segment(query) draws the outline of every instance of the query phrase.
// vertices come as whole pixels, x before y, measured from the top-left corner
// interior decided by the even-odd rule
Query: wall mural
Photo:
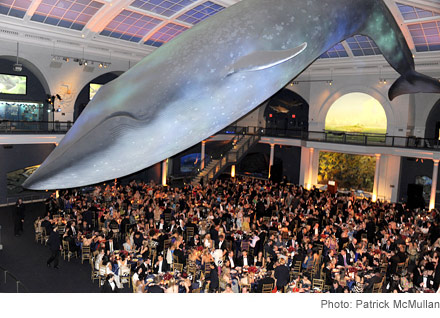
[[[376,158],[373,156],[366,156],[340,153],[326,152],[320,152],[319,157],[318,184],[327,184],[328,181],[337,181],[340,189],[344,188],[348,190],[352,189],[357,190],[361,190],[369,192],[373,192]]]
[[[440,93],[440,85],[438,80],[416,73],[411,52],[399,27],[390,11],[382,0],[367,1],[363,0],[243,0],[196,25],[160,47],[118,78],[102,87],[78,118],[74,125],[37,171],[23,185],[31,189],[56,189],[78,187],[124,176],[143,169],[183,151],[219,131],[245,115],[284,87],[324,53],[338,43],[356,34],[362,34],[372,39],[390,64],[402,76],[390,87],[389,96],[390,100],[402,94],[421,92]]]

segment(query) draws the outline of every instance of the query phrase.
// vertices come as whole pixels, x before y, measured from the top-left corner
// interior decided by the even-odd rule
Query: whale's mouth
[[[138,119],[132,114],[128,112],[117,112],[108,116],[95,126],[86,131],[82,131],[80,126],[73,128],[64,136],[70,139],[66,142],[62,143],[56,148],[52,152],[41,165],[22,185],[25,188],[35,190],[42,190],[56,188],[58,189],[65,188],[62,175],[68,176],[74,174],[78,176],[85,176],[87,168],[94,162],[101,158],[108,156],[114,157],[122,154],[112,149],[111,149],[123,136],[141,127],[146,121]]]

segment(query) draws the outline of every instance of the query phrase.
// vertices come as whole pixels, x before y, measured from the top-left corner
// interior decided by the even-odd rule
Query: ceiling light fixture
[[[58,60],[63,61],[67,63],[71,60],[76,63],[80,66],[94,65],[97,64],[99,68],[106,68],[110,66],[112,62],[107,62],[96,60],[81,58],[74,57],[70,56],[58,55],[52,54],[52,60]]]

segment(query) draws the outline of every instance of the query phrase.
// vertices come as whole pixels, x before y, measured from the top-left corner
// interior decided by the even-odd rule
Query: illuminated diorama
[[[194,26],[160,47],[118,78],[102,87],[60,143],[35,173],[23,185],[31,189],[55,189],[68,188],[91,184],[128,175],[168,158],[200,142],[245,115],[280,90],[324,53],[341,41],[357,34],[368,36],[375,42],[385,58],[401,76],[390,88],[389,95],[390,100],[402,94],[421,92],[440,93],[440,83],[436,80],[415,72],[413,58],[399,27],[389,10],[382,0],[367,1],[363,0],[243,0]]]
[[[384,110],[381,104],[376,99],[365,93],[350,93],[339,98],[330,108],[327,114],[325,122],[325,130],[332,131],[354,132],[361,133],[366,133],[385,134],[387,129],[387,118]]]
[[[0,101],[0,120],[19,121],[39,121],[43,120],[44,110],[44,105],[41,103],[24,102],[4,101]],[[14,127],[18,125],[17,123],[12,124]]]
[[[337,188],[349,190],[354,189],[369,192],[373,191],[374,180],[376,160],[375,156],[368,156],[340,153],[328,152],[319,152],[318,184],[328,184],[328,181],[337,181],[339,187]]]

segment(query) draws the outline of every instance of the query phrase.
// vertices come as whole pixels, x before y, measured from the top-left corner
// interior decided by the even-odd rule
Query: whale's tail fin
[[[423,93],[440,93],[440,80],[418,73],[414,70],[410,70],[395,81],[389,90],[388,95],[390,100],[392,100],[396,97],[404,94]]]

